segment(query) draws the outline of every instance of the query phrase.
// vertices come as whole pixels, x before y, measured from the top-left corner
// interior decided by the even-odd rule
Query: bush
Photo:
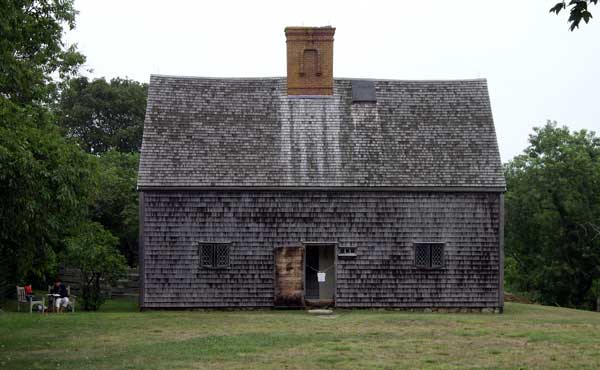
[[[117,250],[119,240],[108,231],[104,229],[100,223],[88,222],[79,226],[72,237],[67,238],[66,262],[70,266],[79,268],[81,272],[82,306],[84,310],[96,311],[104,302],[106,297],[102,294],[101,285],[102,281],[113,284],[116,280],[124,275],[127,267],[125,259]]]

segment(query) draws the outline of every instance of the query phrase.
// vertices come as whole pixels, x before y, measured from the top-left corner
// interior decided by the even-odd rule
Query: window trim
[[[445,255],[447,244],[447,242],[413,242],[413,266],[419,269],[428,270],[432,270],[441,269],[445,268],[445,264],[446,260]],[[428,263],[426,266],[417,264],[417,246],[421,246],[423,245],[427,246],[428,254]],[[441,254],[441,260],[439,265],[434,265],[432,255],[432,246],[434,245],[441,246],[442,249]]]
[[[201,268],[206,269],[226,269],[230,268],[231,260],[231,242],[199,242],[198,246],[199,264]],[[227,258],[226,264],[222,265],[217,265],[217,253],[216,251],[217,247],[226,247],[227,255],[226,260]],[[204,264],[203,257],[204,252],[204,248],[211,248],[211,255],[210,259],[212,261],[210,265]]]

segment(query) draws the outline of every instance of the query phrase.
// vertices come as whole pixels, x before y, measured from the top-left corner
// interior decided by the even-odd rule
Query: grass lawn
[[[392,369],[413,368],[450,369],[463,368],[510,369],[600,369],[600,314],[560,308],[506,303],[505,314],[447,314],[380,311],[337,311],[334,316],[313,317],[302,311],[176,312],[136,312],[135,301],[113,300],[104,305],[102,312],[46,315],[10,312],[0,313],[0,369],[295,369]],[[11,308],[4,303],[4,310]]]

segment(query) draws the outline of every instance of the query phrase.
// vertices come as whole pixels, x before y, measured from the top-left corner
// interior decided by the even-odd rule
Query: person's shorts
[[[69,302],[69,298],[67,297],[63,297],[65,298],[56,298],[55,301],[55,307],[58,308],[61,306],[66,308],[67,307]]]

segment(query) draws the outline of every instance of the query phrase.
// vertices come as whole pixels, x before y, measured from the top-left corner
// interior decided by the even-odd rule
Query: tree
[[[57,86],[52,77],[56,75],[62,79],[74,75],[85,59],[77,50],[75,46],[65,47],[62,41],[63,26],[73,29],[75,25],[76,12],[73,6],[73,0],[0,0],[0,8],[2,12],[0,19],[0,29],[2,33],[0,40],[0,96],[19,104],[29,104],[33,102],[46,102],[56,96]]]
[[[100,225],[91,221],[80,225],[74,232],[74,236],[67,238],[66,262],[69,266],[79,268],[81,272],[82,301],[83,309],[96,311],[104,302],[106,298],[102,293],[102,283],[112,284],[126,273],[126,265],[124,257],[117,250],[118,239]]]
[[[570,30],[572,31],[576,28],[578,28],[582,19],[587,24],[592,17],[592,15],[588,8],[589,5],[597,5],[598,0],[570,0],[568,4],[566,0],[564,0],[555,4],[550,10],[558,15],[561,11],[566,9],[568,5],[570,8],[570,15],[567,22],[570,22]]]
[[[20,108],[0,99],[0,276],[0,285],[11,286],[21,278],[32,277],[42,279],[45,274],[55,268],[55,252],[61,248],[63,236],[85,216],[90,194],[94,186],[94,166],[89,157],[75,145],[62,137],[59,130],[51,121],[52,115],[47,112],[29,107]]]
[[[84,150],[94,154],[100,154],[114,149],[123,152],[138,152],[141,146],[143,127],[146,105],[147,85],[132,80],[119,78],[113,79],[109,83],[103,78],[90,81],[84,76],[71,80],[62,93],[58,107],[60,115],[60,125],[66,129],[68,135],[79,139]]]
[[[583,130],[571,133],[567,127],[557,127],[556,123],[549,122],[543,127],[534,129],[534,133],[529,139],[530,144],[523,153],[505,165],[508,190],[506,194],[506,247],[507,259],[513,263],[507,273],[507,280],[513,289],[530,293],[541,303],[565,306],[592,308],[592,303],[594,281],[600,278],[600,139],[594,133]]]
[[[97,182],[98,186],[91,207],[90,215],[91,219],[102,224],[108,230],[119,239],[119,250],[126,258],[130,266],[137,266],[138,246],[138,195],[136,190],[139,153],[122,153],[112,150],[95,159],[98,165]]]
[[[12,0],[0,0],[0,29],[2,33],[0,40],[0,295],[6,295],[8,286],[14,292],[14,283],[27,276],[41,277],[53,269],[56,261],[55,254],[62,248],[64,235],[79,222],[88,202],[88,197],[92,184],[93,165],[75,143],[63,137],[55,124],[55,116],[47,108],[56,98],[60,83],[76,73],[84,58],[74,47],[65,47],[62,41],[63,25],[73,29],[76,14],[72,0],[42,0],[38,1]]]
[[[592,286],[589,293],[589,298],[593,301],[595,301],[596,307],[596,311],[600,312],[600,279],[598,279],[593,281]]]

